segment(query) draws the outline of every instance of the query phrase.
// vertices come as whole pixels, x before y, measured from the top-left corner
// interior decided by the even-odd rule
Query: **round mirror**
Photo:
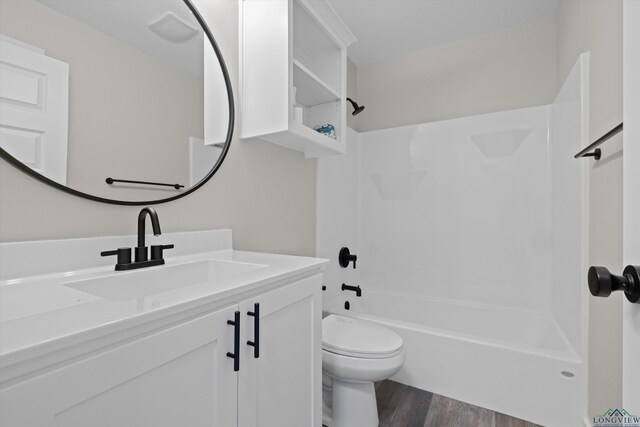
[[[202,17],[189,0],[0,0],[0,156],[33,177],[64,191],[97,201],[125,205],[145,205],[165,202],[185,196],[203,185],[218,170],[228,151],[234,124],[233,95],[227,70],[218,46]]]

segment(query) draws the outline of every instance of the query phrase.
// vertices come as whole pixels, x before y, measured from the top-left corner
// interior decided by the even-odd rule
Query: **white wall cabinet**
[[[47,426],[72,427],[160,427],[164,426],[215,427],[253,426],[258,427],[321,426],[321,301],[320,296],[321,274],[313,276],[187,320],[97,351],[20,377],[0,390],[0,426],[6,427]],[[235,372],[233,359],[226,354],[234,351],[234,326],[228,324],[240,310],[240,370]],[[259,323],[245,313],[254,309],[256,302],[260,308]],[[246,344],[247,340],[259,340],[259,357],[255,358],[254,348]],[[259,335],[255,335],[255,324],[259,324]]]
[[[325,0],[241,0],[240,5],[240,136],[244,138],[257,137],[305,153],[305,157],[315,157],[346,152],[346,47],[357,40]],[[331,123],[335,129],[335,140],[317,132],[313,128]]]

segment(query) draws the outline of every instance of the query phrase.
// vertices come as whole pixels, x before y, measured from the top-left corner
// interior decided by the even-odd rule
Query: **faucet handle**
[[[148,251],[147,253],[148,247],[146,246],[138,246],[136,247],[135,248],[135,261],[136,263],[140,262],[144,262],[148,260]]]
[[[124,248],[118,248],[117,250],[105,251],[101,252],[101,256],[117,256],[117,264],[131,264],[131,252],[132,254],[131,248],[126,247]]]
[[[151,260],[156,260],[163,259],[163,250],[169,249],[173,249],[174,248],[174,244],[170,244],[168,245],[152,245],[151,248]]]

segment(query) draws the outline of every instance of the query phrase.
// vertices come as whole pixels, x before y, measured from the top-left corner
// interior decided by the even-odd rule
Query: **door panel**
[[[317,275],[292,285],[286,286],[240,304],[240,309],[244,324],[242,331],[241,372],[239,382],[239,427],[289,427],[312,426],[321,427],[321,276]],[[259,303],[259,336],[255,335],[253,316],[247,316],[247,311],[255,312],[255,303]],[[259,357],[255,358],[255,349],[245,342],[259,340]]]
[[[226,324],[236,310],[235,305],[99,354],[5,389],[0,392],[0,424],[5,427],[42,426],[71,427],[152,427],[174,426],[231,427],[237,425],[237,374],[233,370],[233,361],[225,355],[233,349],[233,328]]]

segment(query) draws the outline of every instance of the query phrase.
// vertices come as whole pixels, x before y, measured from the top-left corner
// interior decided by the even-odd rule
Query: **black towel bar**
[[[588,146],[574,156],[574,158],[589,157],[593,157],[597,160],[599,160],[601,156],[601,150],[597,147],[619,133],[623,130],[623,123],[621,123],[615,127],[604,135]],[[595,150],[592,153],[591,150]]]
[[[108,184],[112,184],[116,182],[127,183],[140,184],[147,185],[166,186],[175,188],[177,190],[181,189],[179,188],[184,188],[184,185],[176,184],[161,183],[141,181],[131,180],[116,179],[109,177],[104,181]]]

